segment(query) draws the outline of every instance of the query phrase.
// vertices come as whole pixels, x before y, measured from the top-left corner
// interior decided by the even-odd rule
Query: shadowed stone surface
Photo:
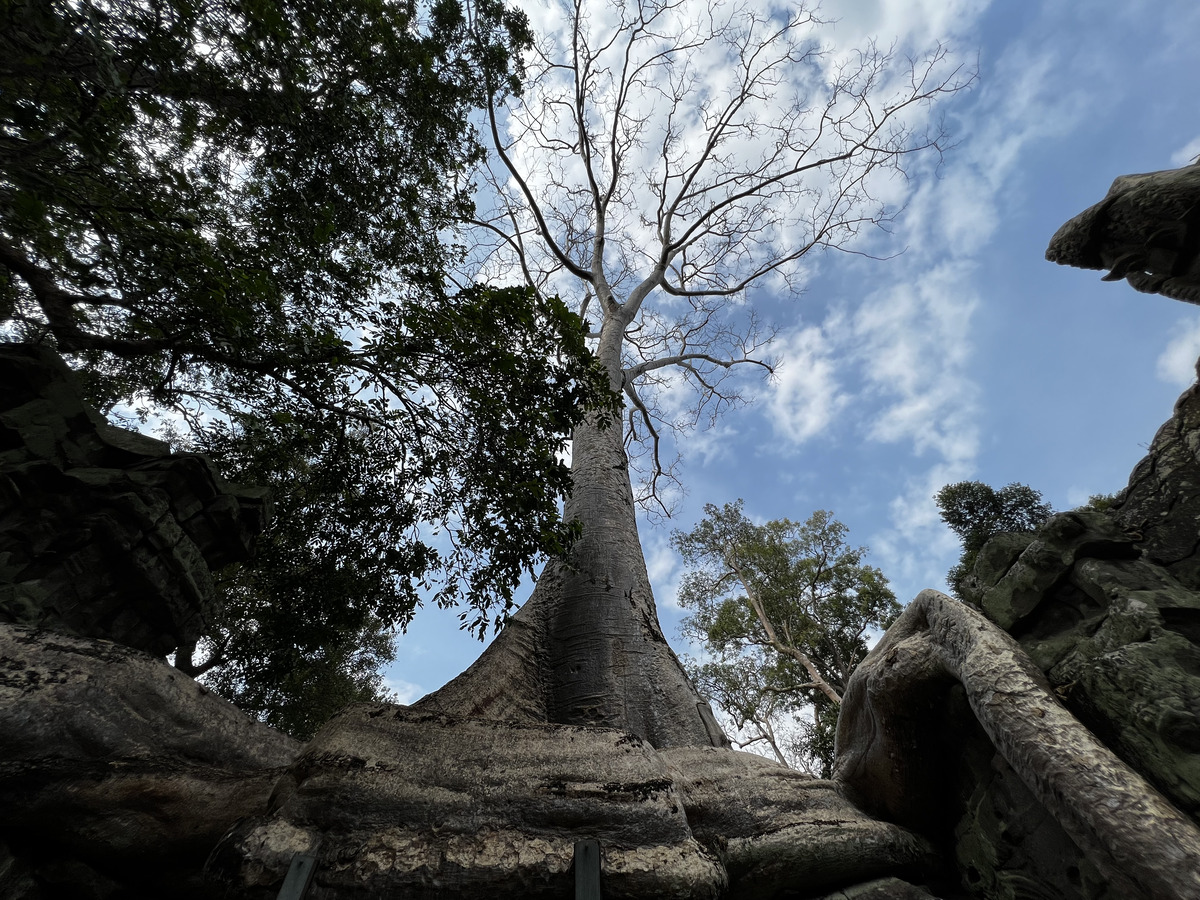
[[[729,873],[729,898],[775,897],[789,890],[813,890],[852,883],[882,873],[921,875],[935,869],[939,863],[928,841],[905,829],[872,819],[848,802],[839,784],[780,766],[756,754],[713,748],[672,748],[661,752],[682,794],[688,820],[697,839],[717,852]]]
[[[1045,257],[1052,262],[1084,268],[1109,270],[1104,281],[1124,279],[1138,291],[1160,294],[1190,303],[1200,303],[1200,162],[1183,168],[1116,177],[1104,200],[1065,223],[1052,238]]]
[[[634,735],[610,729],[451,718],[390,705],[352,707],[320,733],[276,786],[271,815],[241,824],[222,844],[212,867],[260,897],[274,897],[294,852],[315,853],[319,859],[314,897],[403,896],[569,897],[573,842],[587,837],[600,842],[606,898],[771,897],[786,889],[844,886],[874,875],[929,869],[934,859],[928,843],[905,829],[870,819],[848,803],[835,783],[816,780],[753,755],[712,748],[677,748],[658,751]]]
[[[817,900],[936,900],[933,894],[924,889],[894,877],[887,877],[858,885],[823,896]]]
[[[647,743],[626,733],[608,729],[450,718],[389,705],[369,705],[350,708],[321,731],[279,783],[272,799],[273,815],[243,823],[222,843],[215,864],[251,890],[247,896],[275,897],[294,851],[314,852],[320,860],[313,896],[483,896],[502,898],[569,896],[572,890],[573,841],[589,838],[600,841],[606,897],[718,897],[726,885],[722,866],[690,833],[681,797],[661,759]]]
[[[178,891],[189,878],[198,883],[201,866],[218,839],[238,818],[261,813],[282,766],[292,761],[300,747],[293,739],[254,721],[157,657],[107,642],[0,623],[0,833],[28,862],[9,865],[13,879],[30,866],[42,876],[62,879],[65,863],[76,867],[84,884],[99,880],[141,883],[151,895],[166,883]],[[0,862],[0,896],[29,896],[6,884]],[[52,847],[46,866],[37,865]]]
[[[1191,590],[1200,590],[1200,438],[1200,386],[1193,384],[1177,400],[1171,418],[1157,431],[1146,456],[1134,468],[1127,486],[1118,497],[1111,511],[1116,521],[1138,537],[1138,545],[1148,559],[1164,566],[1171,575]]]
[[[0,620],[104,639],[162,654],[197,638],[214,597],[210,571],[247,557],[268,513],[264,491],[230,485],[198,454],[171,454],[166,444],[113,426],[84,403],[72,373],[54,353],[26,345],[0,344],[0,567]]]

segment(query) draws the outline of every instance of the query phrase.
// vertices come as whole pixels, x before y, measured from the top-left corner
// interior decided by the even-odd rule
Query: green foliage
[[[272,486],[278,515],[256,559],[225,579],[228,612],[202,643],[203,660],[178,659],[267,717],[322,702],[317,694],[376,690],[370,668],[390,652],[384,640],[424,597],[464,607],[463,620],[481,633],[511,609],[513,587],[541,554],[560,552],[574,534],[557,510],[570,476],[560,457],[568,434],[589,406],[615,403],[586,348],[582,325],[562,304],[524,289],[448,288],[446,272],[456,252],[439,238],[471,209],[469,172],[482,155],[468,118],[489,85],[519,86],[514,60],[530,40],[523,17],[494,2],[478,4],[469,21],[456,0],[59,0],[0,0],[0,335],[53,345],[84,372],[97,405],[172,422],[177,443],[209,453],[229,478]],[[288,727],[308,731],[305,717],[287,712]]]
[[[688,666],[700,690],[738,729],[770,744],[780,759],[797,760],[827,773],[831,764],[838,703],[829,694],[841,695],[855,667],[867,652],[867,631],[888,627],[902,611],[881,571],[862,562],[867,548],[846,545],[847,527],[826,511],[817,511],[802,525],[786,519],[755,525],[743,513],[741,501],[721,507],[706,505],[706,517],[690,533],[676,532],[672,540],[689,568],[680,586],[679,603],[691,611],[681,627],[684,636],[703,645],[711,660]],[[799,712],[800,735],[789,750],[778,727],[784,715]]]
[[[202,682],[249,714],[304,741],[310,739],[322,725],[348,704],[392,699],[384,687],[380,668],[396,658],[392,629],[379,619],[369,618],[357,632],[346,626],[347,615],[336,609],[332,612],[336,621],[320,619],[317,629],[296,626],[296,616],[303,615],[314,591],[298,603],[279,603],[253,589],[226,585],[230,601],[212,625],[210,652],[220,651],[219,663],[202,673]],[[319,630],[319,637],[305,637],[313,630]]]
[[[981,482],[971,481],[945,485],[934,497],[942,519],[960,538],[964,550],[959,561],[947,574],[947,581],[953,595],[962,600],[962,583],[970,573],[980,550],[990,537],[999,533],[1032,532],[1053,513],[1052,507],[1044,501],[1041,493],[1024,484],[1012,483],[998,490]]]
[[[1118,493],[1115,492],[1106,494],[1101,493],[1090,495],[1088,499],[1087,506],[1100,511],[1105,511],[1113,507],[1117,503]]]

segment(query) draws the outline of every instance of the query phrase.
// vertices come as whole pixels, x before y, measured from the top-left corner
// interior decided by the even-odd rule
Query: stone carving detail
[[[1052,262],[1084,268],[1109,270],[1104,281],[1124,279],[1138,291],[1159,294],[1192,303],[1200,303],[1200,162],[1178,169],[1124,176],[1115,179],[1105,199],[1064,224],[1053,237],[1045,255]]]
[[[0,344],[0,515],[0,621],[45,627],[82,636],[104,638],[159,654],[196,639],[214,596],[210,570],[247,558],[268,512],[263,490],[230,486],[201,455],[171,453],[167,444],[111,425],[83,402],[71,372],[55,354],[35,346]]]

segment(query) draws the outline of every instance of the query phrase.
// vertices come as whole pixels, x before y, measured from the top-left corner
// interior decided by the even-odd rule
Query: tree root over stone
[[[936,768],[921,764],[930,736],[921,734],[945,693],[956,682],[962,683],[970,707],[993,744],[1070,837],[1116,887],[1131,895],[1163,900],[1194,900],[1200,896],[1200,829],[1147,782],[1112,753],[1060,703],[1042,673],[1012,638],[973,609],[939,592],[927,590],[920,593],[855,672],[844,698],[838,730],[838,757],[834,777],[864,809],[905,825],[920,821],[922,801],[937,793]]]
[[[608,900],[757,900],[803,891],[807,895],[895,874],[919,879],[939,862],[927,840],[909,830],[865,815],[844,798],[839,785],[779,766],[762,757],[726,749],[685,747],[658,750],[634,735],[614,729],[453,717],[384,704],[350,707],[320,733],[276,784],[268,813],[243,820],[229,831],[209,861],[209,875],[229,883],[225,896],[261,900],[275,897],[294,853],[311,853],[319,859],[311,897],[380,897],[527,900],[570,896],[573,844],[583,838],[599,841],[604,894]]]

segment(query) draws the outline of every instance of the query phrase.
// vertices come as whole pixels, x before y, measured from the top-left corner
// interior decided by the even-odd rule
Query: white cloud
[[[880,566],[887,574],[901,603],[910,600],[922,589],[930,587],[944,589],[944,574],[957,559],[961,549],[955,535],[942,523],[933,496],[942,486],[969,478],[972,473],[971,464],[966,461],[934,465],[924,474],[909,481],[903,493],[892,500],[890,510],[891,527],[871,537],[869,543],[872,553],[872,563]]]
[[[1182,166],[1187,165],[1196,160],[1200,155],[1200,135],[1199,135],[1171,155],[1171,162],[1173,166]]]
[[[1196,367],[1197,359],[1200,355],[1200,318],[1192,321],[1190,327],[1175,335],[1157,359],[1156,374],[1161,381],[1184,388],[1196,380]]]
[[[384,678],[384,688],[396,695],[396,702],[402,705],[409,705],[428,692],[419,685],[399,678]]]
[[[822,11],[823,16],[837,20],[834,29],[839,42],[855,45],[863,43],[867,38],[876,38],[884,47],[895,40],[898,44],[927,43],[933,40],[952,40],[974,24],[989,4],[989,0],[844,0]]]
[[[868,385],[864,400],[876,399],[868,433],[869,438],[886,443],[909,441],[918,455],[933,450],[945,461],[961,462],[973,458],[977,450],[977,430],[974,424],[976,387],[966,374],[970,350],[970,324],[977,305],[968,265],[943,264],[921,274],[915,283],[898,283],[871,296],[854,317],[855,351]]]
[[[1068,508],[1072,509],[1086,505],[1090,497],[1101,491],[1085,489],[1074,485],[1067,489],[1067,500]]]
[[[679,558],[662,532],[658,531],[643,537],[643,545],[648,574],[656,602],[659,606],[674,609],[681,609],[678,600],[678,583],[682,573],[679,569]]]
[[[998,219],[994,201],[995,190],[976,164],[950,167],[942,179],[926,181],[921,194],[918,215],[932,205],[926,214],[930,228],[935,231],[937,246],[949,248],[958,256],[972,256],[985,246],[996,230]]]
[[[810,326],[783,333],[773,347],[780,360],[769,394],[769,405],[775,430],[793,444],[799,445],[820,433],[830,424],[850,399],[839,387],[835,369],[834,346],[822,328]]]
[[[1024,42],[989,64],[986,82],[960,105],[956,136],[965,142],[960,150],[947,155],[940,180],[925,179],[916,191],[900,224],[900,235],[910,252],[887,268],[888,282],[870,295],[853,316],[855,348],[867,387],[853,402],[867,412],[865,431],[870,439],[890,444],[908,443],[915,454],[933,457],[926,471],[911,476],[889,507],[889,526],[871,536],[869,544],[903,601],[924,587],[943,587],[945,571],[957,560],[961,547],[942,522],[932,496],[941,486],[972,477],[979,448],[979,387],[972,379],[972,336],[976,312],[990,291],[978,281],[977,263],[989,250],[999,222],[1023,197],[1022,171],[1026,153],[1069,129],[1093,103],[1085,96],[1080,71],[1090,71],[1096,60],[1064,57],[1060,48]]]
[[[729,425],[718,422],[712,426],[689,433],[686,439],[686,448],[689,458],[699,460],[704,467],[715,463],[727,463],[733,461],[741,449],[737,443],[738,431]]]

